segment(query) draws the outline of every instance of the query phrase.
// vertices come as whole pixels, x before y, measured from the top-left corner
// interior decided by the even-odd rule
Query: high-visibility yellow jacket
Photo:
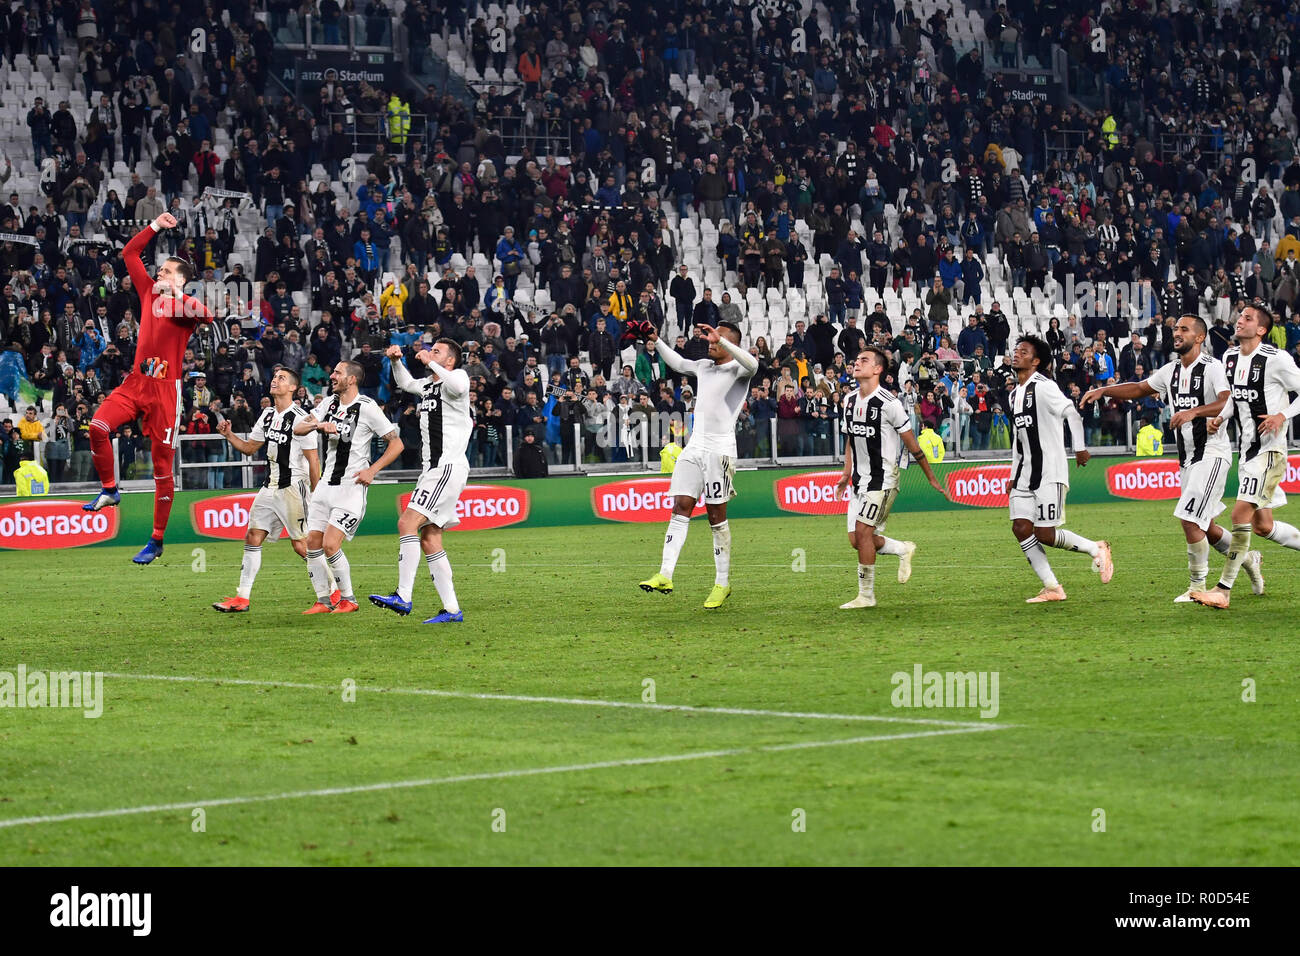
[[[1136,455],[1142,457],[1153,456],[1161,456],[1163,452],[1163,440],[1162,431],[1149,423],[1139,430],[1136,439]]]
[[[1108,114],[1101,124],[1101,131],[1103,138],[1109,147],[1113,148],[1118,145],[1119,139],[1117,132],[1117,123],[1113,115]]]
[[[945,448],[943,440],[931,427],[925,427],[917,438],[917,440],[930,463],[937,463],[943,461],[945,454]]]
[[[661,473],[670,474],[674,471],[677,460],[683,449],[674,439],[660,451],[661,465]]]
[[[19,497],[42,496],[48,496],[49,482],[47,471],[34,461],[22,461],[19,468],[15,472],[16,492]]]
[[[387,111],[388,119],[388,133],[390,141],[398,145],[405,145],[411,128],[411,114],[410,107],[395,94],[388,101]]]

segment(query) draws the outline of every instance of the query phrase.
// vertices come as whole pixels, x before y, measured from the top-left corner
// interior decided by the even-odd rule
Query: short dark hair
[[[175,263],[185,282],[187,283],[193,280],[195,273],[195,267],[189,260],[181,256],[174,255],[168,257],[167,261]]]
[[[1191,313],[1185,313],[1179,318],[1184,319],[1188,319],[1192,321],[1197,332],[1202,335],[1208,335],[1208,327],[1202,318],[1198,315]],[[1138,336],[1138,332],[1135,331],[1131,334]]]
[[[295,388],[301,383],[301,378],[298,372],[286,365],[278,364],[272,370],[272,378],[278,371],[283,371],[289,375],[293,380]]]
[[[881,376],[885,375],[890,369],[891,365],[891,361],[886,351],[878,346],[871,345],[864,348],[859,352],[859,356],[864,353],[870,353],[876,356],[878,363],[881,367]]]
[[[1260,320],[1265,327],[1265,335],[1271,332],[1274,322],[1274,316],[1270,310],[1261,299],[1256,299],[1245,302],[1242,307],[1242,310],[1249,308],[1255,310],[1260,317]]]
[[[452,338],[442,337],[435,340],[438,343],[444,344],[452,353],[455,361],[454,368],[460,368],[462,363],[462,346]]]
[[[341,360],[337,365],[342,367],[345,374],[350,375],[359,379],[363,379],[365,372],[364,368],[360,363],[350,360]]]
[[[736,344],[739,345],[742,340],[742,330],[735,324],[728,321],[721,321],[717,327],[720,331],[725,329],[731,332],[735,335]]]
[[[1050,348],[1044,340],[1036,336],[1030,335],[1020,336],[1016,345],[1023,343],[1029,344],[1034,350],[1039,361],[1038,371],[1043,374],[1047,374],[1052,366],[1052,353]]]

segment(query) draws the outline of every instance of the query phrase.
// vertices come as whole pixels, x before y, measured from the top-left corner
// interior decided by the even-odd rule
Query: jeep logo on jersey
[[[592,489],[593,510],[598,517],[615,521],[650,523],[666,522],[670,518],[673,500],[669,494],[670,478],[664,477],[620,481],[597,486]],[[697,502],[691,516],[703,514],[705,509],[702,503]]]
[[[1181,493],[1180,468],[1177,460],[1165,459],[1151,459],[1128,462],[1110,466],[1107,470],[1107,485],[1111,494],[1123,498],[1148,500],[1177,499]]]
[[[78,547],[111,540],[117,535],[119,524],[119,509],[111,508],[92,513],[82,511],[83,502],[59,499],[29,500],[0,506],[0,548],[7,549],[40,550]]]
[[[1281,489],[1288,493],[1300,493],[1300,453],[1288,456],[1286,472],[1283,480],[1280,484]]]
[[[447,530],[459,531],[492,529],[519,523],[527,519],[530,511],[530,496],[526,490],[513,487],[469,484],[465,486],[457,503],[457,515],[460,523]],[[399,496],[397,502],[399,515],[406,510],[413,493],[406,493]]]
[[[251,510],[256,493],[241,493],[198,500],[191,504],[191,519],[195,531],[204,536],[230,540],[243,540],[246,534]],[[287,532],[282,529],[279,538],[287,537]]]
[[[800,474],[779,479],[774,484],[777,507],[781,510],[813,515],[847,514],[849,492],[839,498],[835,494],[835,488],[843,473],[839,470]]]
[[[985,507],[1007,507],[1009,503],[1008,490],[1011,480],[1011,466],[1007,464],[997,464],[960,469],[949,473],[946,477],[946,485],[951,499],[956,503]]]

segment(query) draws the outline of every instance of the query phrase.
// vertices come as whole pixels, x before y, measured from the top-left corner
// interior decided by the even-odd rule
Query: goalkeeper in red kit
[[[212,321],[213,316],[203,303],[184,292],[185,285],[193,279],[194,265],[179,257],[169,257],[151,279],[140,254],[162,230],[177,227],[177,219],[165,212],[131,239],[121,253],[140,300],[140,325],[134,366],[122,384],[109,393],[96,412],[89,431],[93,459],[103,490],[82,509],[94,512],[121,502],[116,483],[111,434],[118,428],[142,415],[144,433],[150,437],[155,484],[153,533],[147,544],[132,560],[139,565],[148,564],[163,553],[163,539],[174,497],[173,462],[182,409],[182,359],[190,336],[199,323]]]

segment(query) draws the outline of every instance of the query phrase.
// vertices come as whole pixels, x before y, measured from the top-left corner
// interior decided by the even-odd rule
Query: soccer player
[[[308,506],[307,565],[317,600],[304,614],[357,612],[349,564],[341,546],[344,538],[351,542],[365,514],[367,489],[379,472],[399,457],[404,447],[397,430],[374,400],[359,393],[358,384],[365,374],[362,365],[347,359],[336,363],[330,377],[332,394],[318,405],[315,411],[293,424],[294,435],[306,435],[318,430],[328,436],[322,479],[311,494]],[[384,452],[373,464],[368,460],[372,438],[387,442]],[[341,595],[337,604],[330,604],[331,588],[326,569],[332,570]]]
[[[1237,344],[1224,353],[1223,361],[1231,395],[1221,413],[1209,424],[1217,431],[1229,417],[1237,423],[1240,448],[1238,463],[1238,492],[1232,513],[1231,537],[1223,571],[1214,589],[1192,591],[1191,598],[1199,604],[1220,609],[1229,607],[1231,589],[1241,568],[1252,563],[1251,530],[1285,547],[1300,551],[1300,529],[1273,518],[1273,509],[1286,505],[1286,495],[1279,486],[1287,470],[1286,423],[1300,412],[1300,398],[1288,403],[1289,392],[1300,392],[1300,371],[1291,357],[1266,341],[1273,324],[1273,314],[1258,301],[1240,306],[1234,331]],[[1264,592],[1257,565],[1251,584],[1256,593]]]
[[[1179,357],[1162,366],[1145,381],[1094,388],[1082,397],[1085,405],[1105,396],[1131,400],[1153,395],[1175,411],[1169,423],[1176,435],[1179,456],[1181,496],[1173,514],[1180,520],[1186,538],[1190,582],[1187,590],[1174,599],[1174,603],[1191,603],[1191,593],[1205,590],[1210,546],[1226,554],[1232,537],[1213,520],[1224,510],[1222,497],[1232,455],[1226,433],[1208,429],[1209,421],[1221,412],[1230,394],[1223,364],[1203,351],[1208,331],[1201,317],[1187,313],[1179,318],[1173,333],[1174,350]],[[1245,567],[1260,594],[1264,583],[1259,575],[1259,552],[1252,552]]]
[[[264,486],[257,492],[250,513],[238,588],[235,596],[213,604],[215,610],[227,613],[249,611],[250,593],[261,564],[261,546],[269,534],[275,538],[284,527],[295,553],[306,560],[306,525],[308,496],[318,483],[321,468],[315,436],[296,436],[292,431],[294,423],[308,414],[292,399],[300,381],[298,375],[286,366],[277,366],[272,377],[269,392],[274,404],[260,415],[247,440],[233,434],[229,420],[222,420],[217,429],[235,449],[245,455],[254,455],[263,445],[267,445],[268,474]],[[341,595],[336,590],[331,596],[331,604],[335,604]]]
[[[111,435],[116,429],[142,415],[144,432],[150,437],[155,487],[153,532],[147,544],[132,559],[136,564],[147,565],[163,554],[164,536],[174,498],[173,460],[183,406],[181,394],[182,359],[189,338],[199,323],[212,321],[213,316],[199,300],[185,293],[184,286],[194,278],[194,266],[178,256],[170,256],[151,278],[139,256],[160,231],[177,227],[177,219],[165,212],[126,243],[122,255],[140,300],[140,325],[134,366],[126,379],[105,398],[90,425],[89,433],[93,462],[103,488],[83,509],[90,512],[121,503],[116,483]]]
[[[921,466],[932,487],[948,498],[913,434],[909,415],[898,398],[880,386],[880,378],[889,370],[889,358],[883,350],[871,345],[857,354],[851,373],[860,386],[857,392],[848,396],[843,407],[843,430],[847,437],[844,472],[836,488],[837,500],[851,484],[853,495],[847,511],[849,543],[858,554],[858,597],[839,606],[843,609],[875,607],[874,581],[876,554],[899,555],[898,581],[905,584],[911,575],[915,543],[887,538],[883,534],[898,488],[902,445]]]
[[[470,474],[466,450],[473,427],[469,377],[461,366],[462,352],[458,342],[443,337],[415,356],[430,369],[430,376],[416,380],[404,366],[401,346],[392,345],[387,350],[397,387],[420,398],[417,408],[422,442],[422,473],[399,523],[399,579],[396,592],[390,595],[369,595],[372,603],[404,616],[410,613],[418,558],[421,551],[442,605],[440,612],[423,623],[461,623],[464,619],[453,585],[453,573],[441,540],[443,531],[458,524],[457,502]]]
[[[694,430],[673,471],[669,491],[674,503],[664,544],[660,571],[638,585],[646,592],[672,593],[672,575],[688,533],[690,516],[698,500],[703,497],[713,535],[716,581],[703,607],[710,609],[721,607],[731,592],[729,580],[731,537],[726,515],[727,503],[734,494],[735,423],[748,392],[748,381],[758,369],[757,360],[740,346],[741,330],[730,322],[721,322],[716,328],[702,323],[696,326],[698,334],[709,342],[708,358],[689,362],[652,332],[647,336],[670,369],[697,378]]]
[[[1043,584],[1040,594],[1027,599],[1026,603],[1065,601],[1067,595],[1053,573],[1043,546],[1085,553],[1093,558],[1092,567],[1107,584],[1114,574],[1110,544],[1103,541],[1091,541],[1063,528],[1065,496],[1069,481],[1064,445],[1064,424],[1068,419],[1077,466],[1084,467],[1091,456],[1085,447],[1082,419],[1077,408],[1043,372],[1050,370],[1052,357],[1046,342],[1032,335],[1019,338],[1012,355],[1012,368],[1018,382],[1010,396],[1013,433],[1012,476],[1008,499],[1013,532],[1030,564]]]

